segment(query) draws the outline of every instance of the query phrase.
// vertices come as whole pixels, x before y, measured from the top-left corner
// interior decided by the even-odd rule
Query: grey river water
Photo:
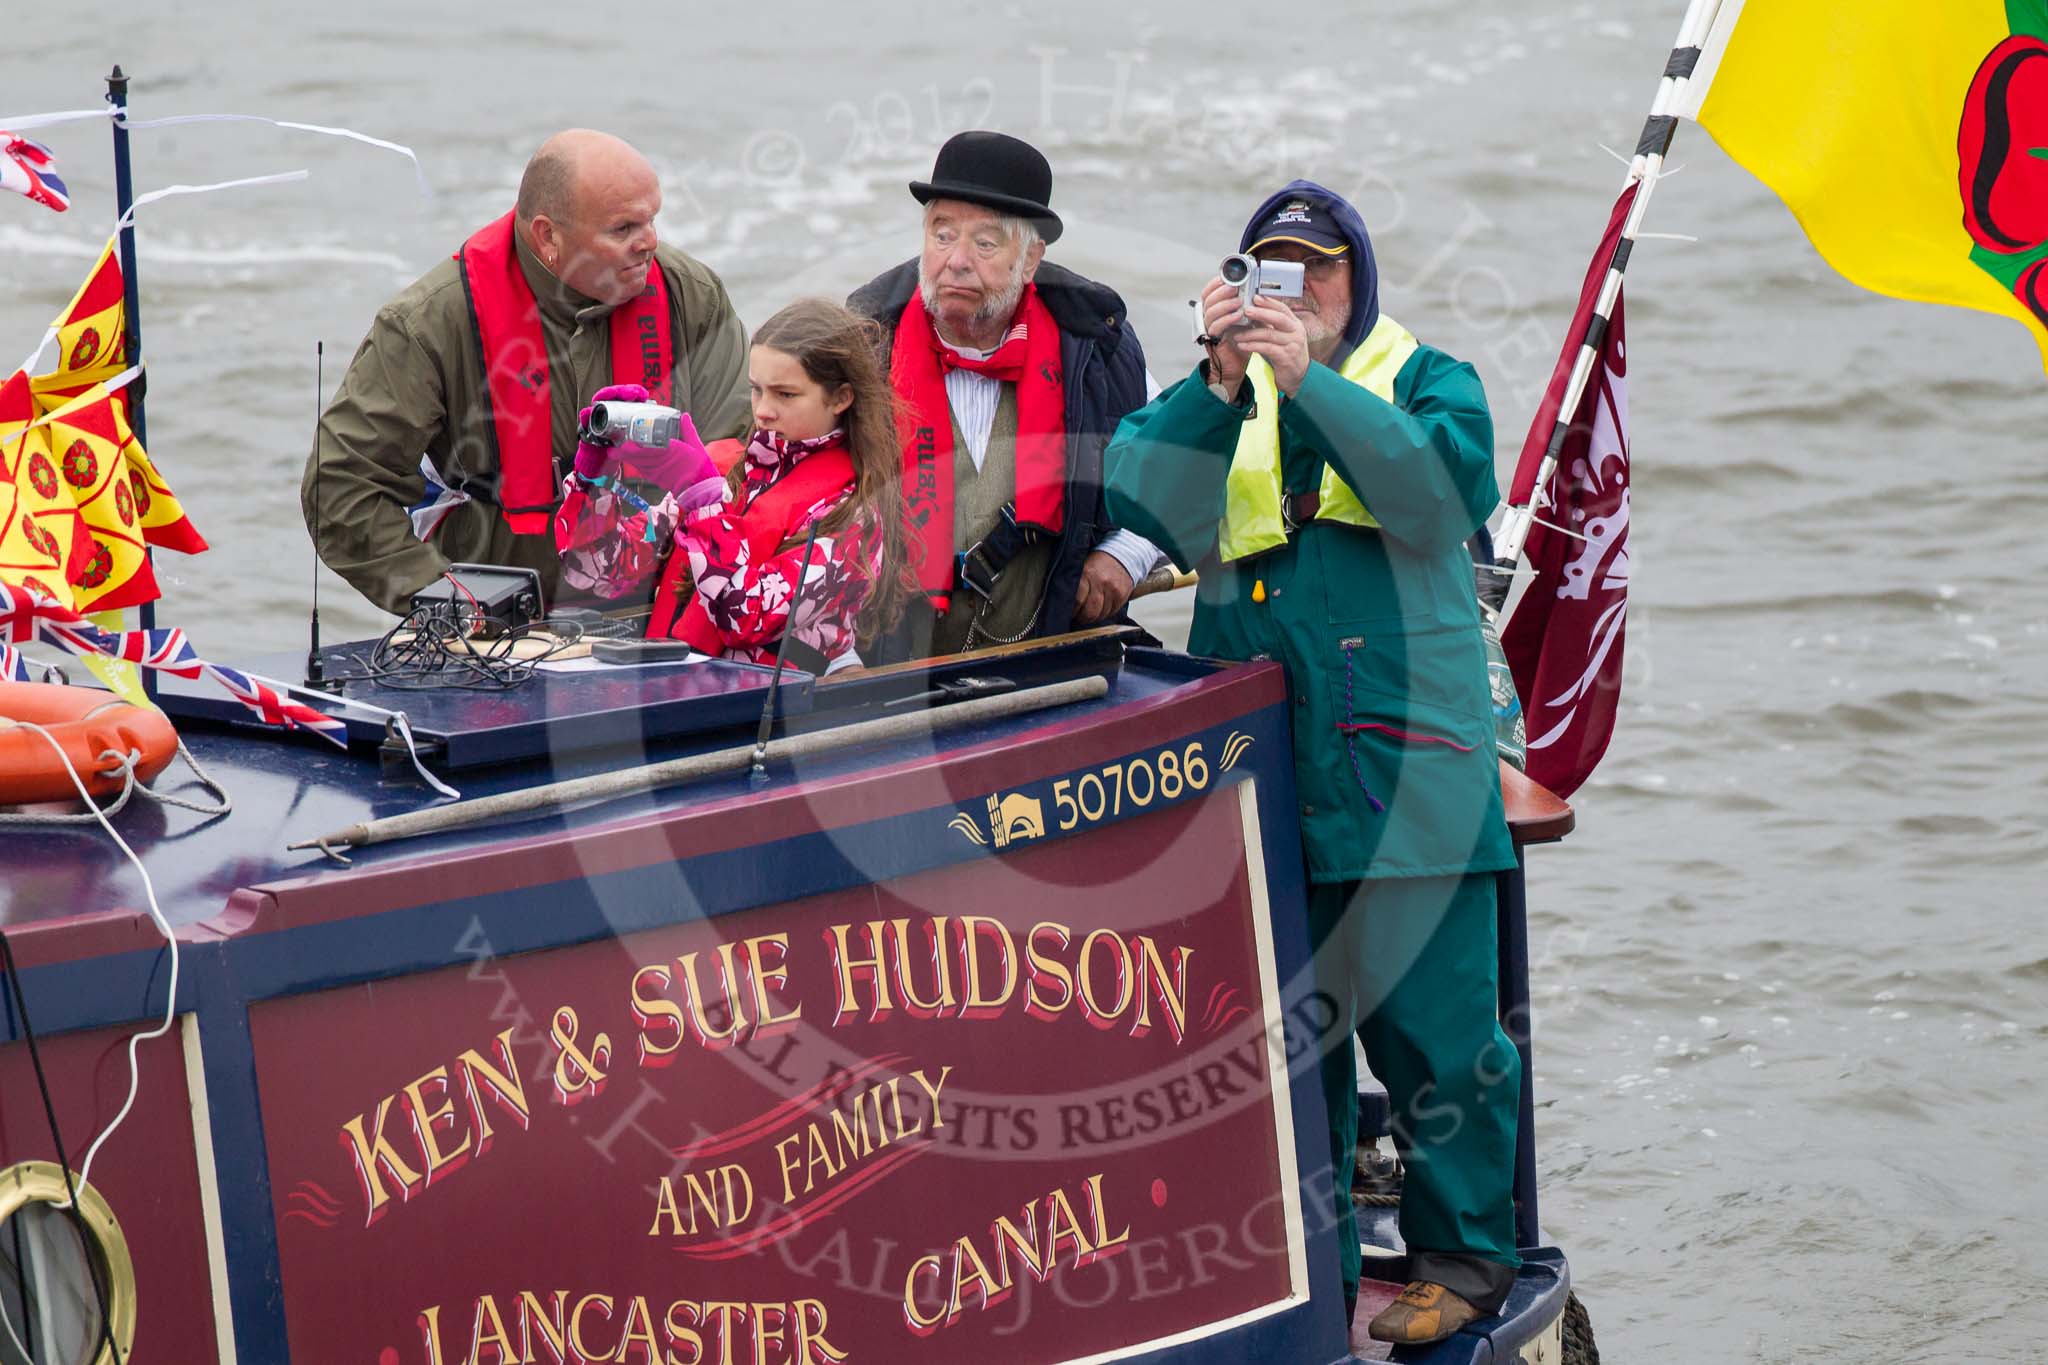
[[[1644,242],[1630,274],[1634,580],[1623,713],[1610,756],[1578,798],[1579,832],[1531,859],[1544,1223],[1567,1250],[1608,1361],[2037,1361],[2048,1357],[2048,1184],[2039,1179],[2048,1056],[2048,723],[2044,445],[2048,392],[2040,357],[2015,323],[1865,295],[1826,269],[1780,203],[1688,126],[1648,226],[1700,240]],[[0,77],[0,115],[94,105],[114,60],[131,70],[137,116],[230,111],[352,127],[415,146],[435,194],[423,199],[404,160],[352,144],[244,124],[137,131],[137,188],[308,168],[308,182],[157,204],[141,218],[151,449],[214,552],[159,558],[165,613],[217,658],[302,646],[311,561],[295,494],[315,406],[314,340],[325,339],[329,390],[378,304],[506,205],[531,147],[559,125],[592,124],[636,141],[664,174],[663,232],[720,270],[750,324],[799,292],[841,293],[914,249],[916,213],[904,190],[948,132],[985,124],[1031,137],[1050,153],[1068,232],[1052,255],[1123,292],[1162,380],[1191,363],[1184,305],[1262,194],[1299,173],[1354,192],[1377,236],[1387,311],[1483,372],[1509,470],[1621,170],[1599,144],[1631,148],[1679,17],[1678,0],[1342,4],[1286,10],[1186,3],[667,7],[413,4],[38,6],[15,0]],[[76,202],[64,217],[0,195],[0,355],[25,352],[79,280],[113,215],[104,128],[48,129]],[[322,613],[330,639],[377,633],[381,618],[325,574]],[[1184,633],[1186,603],[1162,600],[1145,617]]]

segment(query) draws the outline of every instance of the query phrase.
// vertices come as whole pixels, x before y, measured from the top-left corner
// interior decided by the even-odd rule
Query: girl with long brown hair
[[[650,637],[683,639],[705,654],[772,664],[787,634],[786,659],[817,673],[858,660],[854,645],[894,623],[909,590],[900,489],[900,455],[890,388],[872,322],[824,299],[802,299],[778,311],[755,334],[748,365],[756,429],[748,441],[700,446],[691,427],[667,449],[636,460],[634,450],[601,452],[569,476],[555,531],[568,582],[606,596],[624,596],[644,586],[661,548],[671,545],[647,630]],[[620,486],[612,465],[619,460],[670,489],[659,505],[649,505]],[[635,400],[639,391],[605,390],[596,397]]]

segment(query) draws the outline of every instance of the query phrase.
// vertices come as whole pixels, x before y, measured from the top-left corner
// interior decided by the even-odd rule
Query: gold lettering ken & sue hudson
[[[506,1028],[491,1041],[489,1060],[475,1048],[462,1052],[452,1065],[438,1065],[340,1126],[339,1141],[350,1160],[365,1203],[365,1226],[375,1223],[389,1211],[393,1190],[404,1202],[488,1152],[495,1138],[492,1113],[523,1131],[530,1125],[531,1111],[513,1049],[513,1028]]]

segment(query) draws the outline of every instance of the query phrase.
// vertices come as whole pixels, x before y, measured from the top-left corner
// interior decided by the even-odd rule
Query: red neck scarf
[[[904,460],[904,495],[910,532],[922,545],[919,582],[936,611],[947,610],[955,576],[953,431],[944,377],[949,368],[968,369],[1016,385],[1018,424],[1015,458],[1016,484],[1015,506],[1018,522],[1057,536],[1064,524],[1064,496],[1067,468],[1059,329],[1034,286],[1029,284],[1000,346],[985,360],[963,356],[939,339],[920,296],[912,296],[898,324],[891,355],[891,382],[898,399],[897,422]]]
[[[499,499],[505,520],[517,534],[546,534],[561,495],[556,453],[574,451],[574,432],[554,432],[549,368],[539,306],[521,268],[514,239],[513,216],[510,212],[474,234],[456,256],[481,346],[500,475]],[[667,403],[675,356],[665,278],[657,261],[650,261],[643,291],[608,315],[612,384],[643,384],[657,403]]]

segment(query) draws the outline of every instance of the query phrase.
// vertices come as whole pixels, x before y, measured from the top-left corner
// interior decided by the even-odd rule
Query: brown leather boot
[[[1418,1280],[1409,1283],[1401,1294],[1371,1321],[1367,1330],[1373,1339],[1396,1344],[1413,1345],[1432,1343],[1451,1336],[1463,1326],[1481,1316],[1478,1309],[1461,1296],[1439,1284]]]

